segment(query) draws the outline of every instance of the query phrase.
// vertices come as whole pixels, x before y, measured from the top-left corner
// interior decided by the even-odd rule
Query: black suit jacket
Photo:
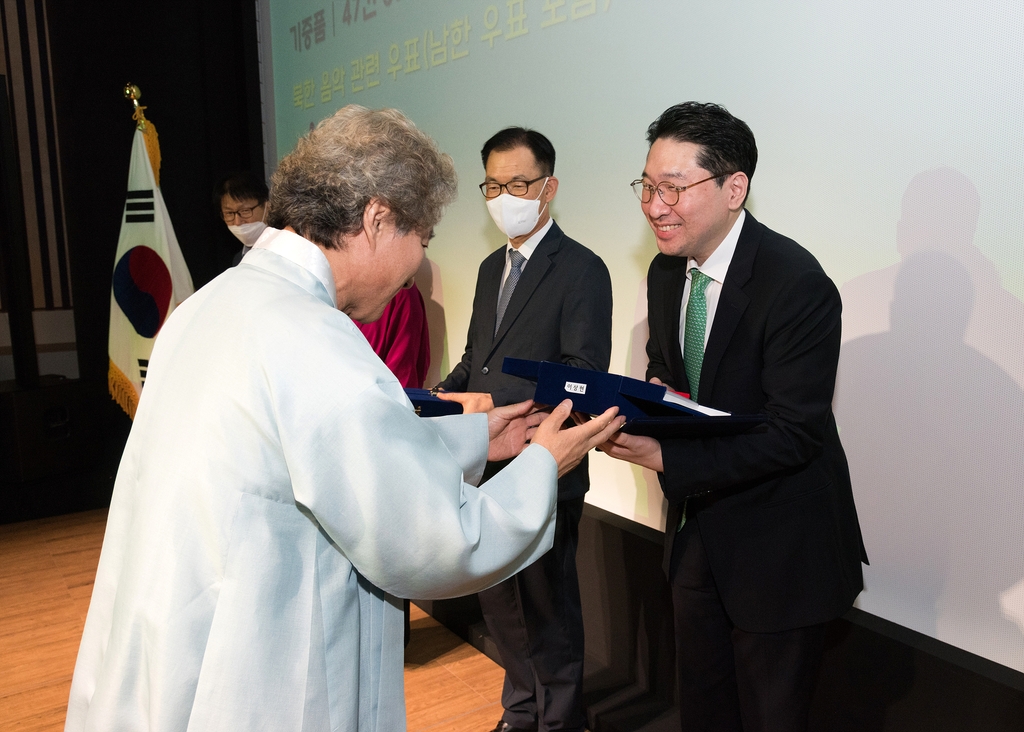
[[[480,264],[465,354],[440,386],[447,391],[489,392],[496,407],[533,398],[536,383],[502,373],[502,364],[506,356],[563,363],[583,368],[606,371],[610,362],[612,297],[610,277],[606,266],[597,255],[564,234],[554,222],[529,259],[508,305],[498,333],[494,333],[496,309],[506,258],[506,246],[494,251]],[[590,486],[585,459],[581,465],[559,480],[559,501],[582,496]]]
[[[724,607],[737,627],[752,632],[775,632],[831,620],[848,610],[862,587],[861,561],[866,561],[846,461],[831,408],[841,340],[841,301],[838,291],[809,251],[757,222],[748,212],[725,280],[705,352],[699,384],[700,403],[737,414],[766,414],[767,425],[745,435],[700,439],[663,440],[663,487],[670,506],[666,534],[666,560],[670,555],[683,501],[688,498],[687,517],[697,522]],[[648,378],[656,376],[680,391],[690,391],[679,343],[679,322],[687,259],[658,255],[650,265],[648,286],[650,336]]]

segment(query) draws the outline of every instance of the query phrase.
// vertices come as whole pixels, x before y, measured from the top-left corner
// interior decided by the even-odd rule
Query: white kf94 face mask
[[[245,247],[252,247],[257,240],[267,227],[267,224],[261,221],[257,221],[239,225],[229,225],[228,228],[234,236],[240,240]]]
[[[496,225],[510,240],[530,233],[536,226],[543,210],[540,199],[549,178],[545,178],[537,199],[529,199],[513,196],[507,192],[486,201],[487,208]]]

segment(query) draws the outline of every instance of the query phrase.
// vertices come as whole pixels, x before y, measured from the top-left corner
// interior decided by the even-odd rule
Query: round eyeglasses
[[[520,197],[527,195],[530,185],[551,176],[541,176],[532,180],[525,181],[519,180],[512,180],[505,184],[500,184],[494,181],[489,181],[478,185],[481,191],[486,199],[493,199],[500,195],[503,189],[513,196]]]
[[[714,179],[732,175],[734,171],[715,175],[684,186],[677,186],[663,181],[656,186],[642,179],[633,180],[630,185],[641,203],[646,204],[651,203],[656,190],[663,203],[669,206],[673,206],[677,204],[682,193],[693,187]]]

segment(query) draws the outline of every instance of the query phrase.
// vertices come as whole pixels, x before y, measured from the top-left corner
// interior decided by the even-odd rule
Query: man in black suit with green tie
[[[666,567],[673,597],[680,706],[683,730],[730,731],[806,730],[811,697],[823,652],[824,624],[847,611],[862,588],[861,561],[866,561],[845,457],[831,408],[840,348],[841,302],[837,289],[808,250],[757,222],[744,208],[758,154],[751,128],[718,105],[689,102],[668,109],[648,128],[649,151],[642,177],[632,184],[660,249],[648,271],[648,376],[708,406],[736,414],[763,414],[767,424],[743,435],[661,440],[620,434],[602,448],[611,455],[658,471],[669,506],[666,533]]]

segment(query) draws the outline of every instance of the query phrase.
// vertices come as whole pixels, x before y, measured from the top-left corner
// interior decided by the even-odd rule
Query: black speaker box
[[[97,462],[101,448],[97,421],[103,406],[101,401],[105,395],[77,380],[43,376],[39,388],[20,389],[12,382],[3,382],[0,386],[0,463],[0,483],[19,483],[87,469]]]

